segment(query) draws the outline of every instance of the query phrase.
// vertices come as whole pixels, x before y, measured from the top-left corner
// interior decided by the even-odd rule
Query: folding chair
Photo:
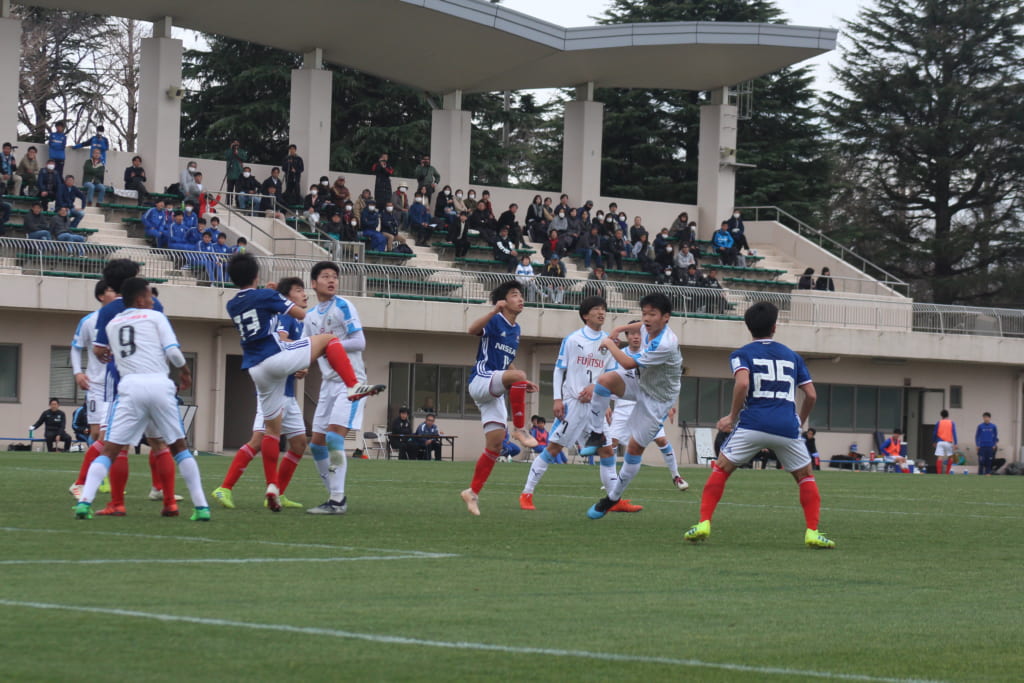
[[[376,452],[376,458],[379,459],[383,455],[387,459],[391,459],[386,437],[383,433],[371,432],[362,433],[363,440],[362,443],[363,452],[368,455],[372,452]]]

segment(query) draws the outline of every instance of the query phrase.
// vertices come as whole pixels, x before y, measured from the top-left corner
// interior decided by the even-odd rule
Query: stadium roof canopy
[[[634,24],[565,28],[480,0],[306,0],[296,4],[271,0],[28,0],[28,4],[49,8],[74,10],[152,21],[169,17],[176,26],[253,42],[301,54],[320,48],[326,62],[351,68],[431,92],[477,92],[575,86],[591,82],[598,87],[647,88],[706,90],[738,84],[835,49],[837,33],[834,29],[751,23],[689,22]]]

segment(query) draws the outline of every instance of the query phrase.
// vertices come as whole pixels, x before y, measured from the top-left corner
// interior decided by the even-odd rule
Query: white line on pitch
[[[463,650],[496,652],[517,655],[533,655],[631,663],[662,664],[670,666],[711,669],[791,677],[800,676],[830,680],[861,681],[872,683],[938,683],[930,680],[886,677],[868,675],[714,662],[699,660],[576,650],[510,646],[497,644],[432,640],[330,629],[250,622],[145,612],[130,610],[21,601],[0,599],[0,605],[8,607],[77,612],[136,618],[164,622],[176,622],[207,626],[239,628],[245,629],[311,635],[388,644]]]
[[[211,558],[188,558],[176,559],[172,558],[118,559],[54,560],[50,559],[28,560],[0,560],[0,565],[99,565],[122,564],[252,564],[275,563],[320,563],[362,561],[379,561],[421,559],[440,559],[458,557],[451,554],[413,554],[408,555],[368,556],[322,558],[229,558],[225,559]]]

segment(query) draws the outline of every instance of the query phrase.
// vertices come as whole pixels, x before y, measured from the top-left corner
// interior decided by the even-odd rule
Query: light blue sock
[[[327,445],[311,444],[311,449],[316,467],[325,487],[329,491],[328,478],[330,462],[329,461],[329,453]]]
[[[613,455],[606,457],[601,457],[599,470],[602,483],[606,493],[610,493],[617,482],[616,463],[616,457]]]

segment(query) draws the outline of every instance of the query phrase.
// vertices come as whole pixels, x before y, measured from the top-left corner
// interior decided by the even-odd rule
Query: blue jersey
[[[511,365],[515,358],[519,343],[520,335],[520,326],[509,322],[501,313],[493,316],[484,328],[478,349],[477,361],[471,374],[470,381],[478,376],[489,376],[496,372],[503,372]]]
[[[793,438],[799,438],[799,420],[796,409],[795,388],[813,382],[801,356],[784,345],[769,339],[755,341],[730,354],[730,362],[733,373],[745,368],[750,374],[750,381],[745,405],[739,417],[738,427]]]
[[[278,316],[288,312],[295,304],[273,289],[250,289],[241,290],[227,305],[227,312],[240,334],[243,353],[242,369],[249,369],[281,351],[280,338],[277,333],[279,323]]]
[[[54,131],[49,133],[48,138],[48,153],[49,159],[56,160],[64,160],[66,156],[67,135],[64,133]]]
[[[283,314],[279,317],[278,330],[286,333],[290,341],[297,341],[302,338],[303,327],[303,323],[287,314]],[[295,397],[295,376],[290,374],[286,381],[285,388],[285,396],[291,398]]]
[[[998,433],[996,425],[990,422],[985,424],[984,422],[979,424],[976,430],[975,440],[975,444],[977,448],[988,447],[995,447],[998,442]]]
[[[109,340],[106,329],[107,324],[116,316],[127,309],[122,299],[119,295],[116,299],[107,304],[97,311],[96,331],[93,345],[109,349]],[[104,394],[104,400],[109,403],[113,401],[116,396],[119,379],[119,375],[115,362],[112,358],[107,364]],[[163,307],[159,300],[153,297],[153,310],[163,312]]]

